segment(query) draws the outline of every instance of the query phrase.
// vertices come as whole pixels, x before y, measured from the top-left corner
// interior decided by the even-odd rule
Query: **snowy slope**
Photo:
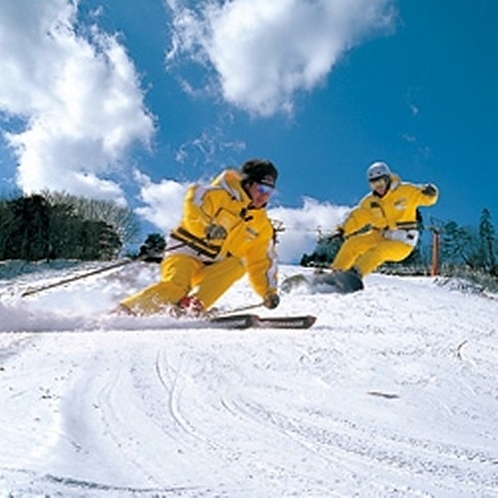
[[[304,331],[261,330],[233,331],[193,329],[164,317],[141,319],[106,315],[120,298],[155,279],[157,267],[135,263],[114,272],[93,277],[29,297],[19,298],[24,288],[74,273],[75,269],[32,273],[1,281],[0,312],[0,496],[129,497],[289,497],[498,497],[498,384],[497,300],[441,286],[431,278],[406,278],[372,275],[366,279],[366,291],[350,296],[313,293],[304,287],[284,296],[280,307],[267,315],[309,313],[319,316],[314,328]],[[218,303],[227,310],[258,301],[242,281]],[[282,267],[283,277],[303,270],[295,266]]]

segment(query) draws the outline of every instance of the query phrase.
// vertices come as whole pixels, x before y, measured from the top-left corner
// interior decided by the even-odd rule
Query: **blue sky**
[[[249,157],[269,157],[280,170],[278,191],[272,200],[273,213],[283,220],[290,233],[333,229],[340,219],[368,191],[363,172],[373,160],[385,160],[405,181],[436,183],[442,192],[437,206],[423,211],[425,218],[476,226],[483,207],[490,210],[496,227],[498,218],[498,94],[498,2],[491,0],[334,0],[232,0],[187,1],[177,0],[43,0],[0,2],[0,192],[4,194],[18,188],[28,193],[48,189],[117,200],[137,210],[147,231],[166,230],[177,221],[183,193],[188,182],[210,178],[226,166],[238,166]]]

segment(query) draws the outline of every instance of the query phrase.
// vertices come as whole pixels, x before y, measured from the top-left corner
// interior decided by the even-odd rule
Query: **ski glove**
[[[437,190],[435,186],[431,184],[426,184],[428,185],[425,185],[421,192],[425,195],[429,197],[433,197],[436,196],[437,192]]]
[[[346,238],[344,228],[340,226],[338,227],[337,227],[335,232],[332,234],[331,238],[332,240],[336,240],[340,242],[344,242],[345,238]]]
[[[207,240],[225,239],[227,235],[227,231],[226,230],[222,225],[219,225],[212,223],[206,227],[205,232]]]
[[[266,308],[270,309],[274,309],[279,305],[280,299],[278,294],[270,292],[265,296],[263,304]]]

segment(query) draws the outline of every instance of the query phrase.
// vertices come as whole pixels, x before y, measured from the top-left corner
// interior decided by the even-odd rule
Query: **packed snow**
[[[110,315],[121,298],[157,279],[158,265],[135,262],[110,271],[22,297],[22,292],[92,269],[92,265],[9,269],[5,264],[0,273],[0,496],[13,497],[397,497],[498,497],[498,387],[497,296],[487,296],[454,282],[431,277],[400,277],[375,274],[367,277],[365,291],[350,295],[318,292],[303,286],[283,295],[281,305],[275,310],[255,309],[263,315],[314,314],[319,318],[309,330],[217,330],[164,316],[141,318]],[[231,311],[259,301],[243,279],[218,302],[220,310]],[[289,264],[281,268],[282,278],[307,270]]]

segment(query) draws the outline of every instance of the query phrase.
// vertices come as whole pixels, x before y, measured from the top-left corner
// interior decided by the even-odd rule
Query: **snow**
[[[204,329],[166,317],[137,318],[112,316],[108,313],[122,297],[157,279],[158,266],[136,263],[22,298],[22,291],[91,269],[91,265],[51,269],[41,266],[30,273],[12,274],[2,268],[0,300],[0,496],[13,497],[178,497],[498,497],[498,348],[496,326],[498,303],[495,297],[460,290],[431,277],[398,277],[375,274],[366,278],[366,290],[349,296],[320,293],[301,287],[284,296],[277,311],[257,310],[266,315],[317,314],[317,322],[310,330],[253,330],[237,331]],[[259,301],[242,280],[220,300],[220,309],[231,310]],[[281,268],[282,278],[305,270],[290,264]]]

